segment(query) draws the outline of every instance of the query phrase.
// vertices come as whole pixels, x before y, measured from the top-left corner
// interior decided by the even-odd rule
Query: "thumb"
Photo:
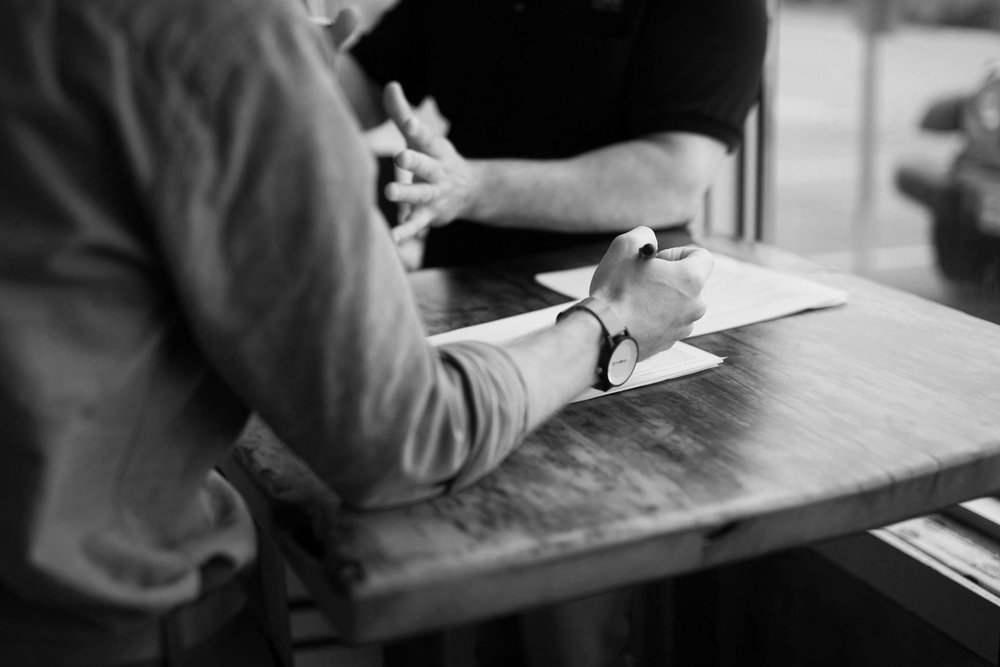
[[[627,258],[638,256],[639,250],[642,246],[649,244],[655,248],[657,241],[655,234],[649,227],[643,226],[639,226],[619,235],[613,239],[606,253],[606,256],[620,260]]]
[[[432,216],[426,208],[417,208],[412,210],[408,218],[403,222],[390,229],[391,236],[397,244],[408,241],[421,235],[425,232],[432,222]]]
[[[398,82],[392,81],[385,86],[383,93],[383,104],[387,113],[396,125],[405,133],[407,128],[404,127],[413,116],[413,110],[406,97],[401,86]]]

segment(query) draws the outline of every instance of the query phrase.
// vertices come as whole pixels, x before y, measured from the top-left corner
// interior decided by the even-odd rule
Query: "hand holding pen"
[[[689,335],[695,322],[705,313],[706,305],[701,297],[701,292],[712,270],[713,260],[706,250],[694,247],[680,247],[657,251],[655,234],[648,227],[639,227],[616,238],[595,271],[590,288],[591,295],[607,300],[639,344],[641,357],[645,358],[670,347],[677,341]]]
[[[670,261],[679,261],[690,255],[693,251],[702,249],[691,247],[676,247],[657,252],[657,247],[655,243],[645,243],[639,250],[639,256],[643,259],[650,259],[656,257]]]

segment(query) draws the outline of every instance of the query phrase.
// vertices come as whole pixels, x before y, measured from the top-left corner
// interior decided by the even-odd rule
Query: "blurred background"
[[[1000,322],[1000,295],[994,275],[970,281],[947,278],[938,265],[929,208],[902,194],[894,181],[902,165],[924,164],[929,169],[948,170],[969,139],[964,132],[927,132],[920,127],[924,113],[933,102],[947,95],[974,95],[1000,54],[1000,3],[995,0],[782,0],[777,21],[774,139],[774,218],[768,240],[783,248],[805,254],[827,264],[858,271],[877,280]],[[986,137],[996,146],[998,133]]]
[[[903,194],[896,183],[899,171],[906,165],[939,172],[944,183],[955,178],[948,170],[970,142],[965,131],[929,132],[920,127],[929,106],[947,96],[973,96],[1000,61],[1000,0],[769,0],[778,6],[772,37],[772,201],[764,226],[766,241],[832,266],[857,272],[882,282],[1000,323],[1000,81],[997,86],[996,113],[998,125],[977,138],[991,144],[997,179],[989,179],[965,209],[981,207],[991,181],[996,180],[996,230],[989,236],[998,246],[987,253],[976,238],[963,238],[959,248],[949,247],[951,266],[968,266],[959,273],[984,274],[956,279],[956,271],[941,271],[931,208]],[[392,127],[383,127],[368,136],[376,152],[390,156],[402,147],[402,140]],[[446,125],[431,102],[420,110],[425,122],[444,131]],[[390,0],[365,5],[370,12],[362,21],[370,25]],[[969,246],[979,247],[979,258],[966,257]],[[966,209],[964,225],[980,213]],[[938,238],[950,239],[946,229]]]

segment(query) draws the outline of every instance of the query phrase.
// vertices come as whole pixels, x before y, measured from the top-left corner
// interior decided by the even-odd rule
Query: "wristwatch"
[[[593,386],[603,392],[624,384],[633,373],[638,359],[638,344],[614,312],[608,303],[598,298],[589,297],[562,311],[557,317],[557,321],[575,310],[582,310],[594,316],[602,326],[603,331],[602,346],[599,356],[597,372],[598,380]]]

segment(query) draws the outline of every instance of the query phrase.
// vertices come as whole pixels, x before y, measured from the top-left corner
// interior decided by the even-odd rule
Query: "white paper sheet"
[[[573,402],[586,400],[674,378],[715,367],[723,362],[723,358],[706,352],[687,344],[678,342],[671,348],[638,363],[630,379],[623,385],[605,392],[589,388]],[[497,343],[513,340],[553,324],[557,314],[572,302],[567,303],[438,334],[429,338],[433,345],[463,340],[474,340]]]
[[[706,315],[695,324],[692,337],[782,317],[806,310],[836,306],[847,302],[847,293],[843,290],[831,287],[797,276],[716,254],[714,268],[702,294],[709,306]],[[595,265],[576,269],[537,274],[536,278],[539,283],[565,295],[579,299],[589,296],[589,287]]]

